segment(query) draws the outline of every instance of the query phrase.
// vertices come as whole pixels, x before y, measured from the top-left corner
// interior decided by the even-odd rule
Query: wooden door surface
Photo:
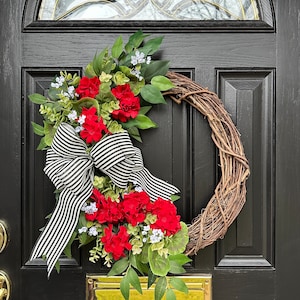
[[[213,275],[213,300],[252,299],[298,299],[297,269],[300,263],[299,257],[300,243],[296,230],[299,226],[299,170],[300,144],[297,137],[300,128],[299,83],[299,1],[259,1],[262,21],[184,21],[176,22],[154,21],[97,21],[37,21],[39,1],[5,1],[1,8],[0,85],[1,110],[0,153],[2,164],[0,175],[1,197],[0,219],[6,223],[9,235],[9,244],[0,255],[0,268],[12,279],[11,300],[85,299],[85,277],[87,273],[106,273],[106,268],[90,263],[87,258],[88,249],[74,249],[74,259],[61,258],[62,265],[60,275],[53,272],[49,280],[43,260],[28,261],[31,249],[45,222],[45,216],[50,213],[54,205],[53,186],[43,172],[45,152],[35,150],[39,139],[33,135],[31,121],[40,122],[38,110],[28,99],[28,95],[35,92],[44,93],[53,77],[61,70],[82,74],[84,66],[93,58],[96,51],[110,45],[121,33],[125,40],[138,29],[156,36],[164,35],[160,58],[170,60],[170,70],[182,73],[218,94],[239,130],[251,168],[251,174],[247,186],[247,202],[236,222],[231,226],[224,239],[200,251],[194,258],[189,273],[204,273]],[[218,181],[218,154],[210,136],[211,131],[204,117],[188,105],[171,103],[153,111],[150,115],[160,127],[143,133],[144,143],[140,145],[146,165],[152,173],[178,186],[182,192],[177,206],[183,220],[189,223],[206,205]]]

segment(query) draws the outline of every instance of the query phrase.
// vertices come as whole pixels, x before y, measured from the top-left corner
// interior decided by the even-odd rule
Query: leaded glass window
[[[42,0],[39,15],[39,20],[146,20],[238,20],[260,20],[257,0],[130,0],[51,0]]]

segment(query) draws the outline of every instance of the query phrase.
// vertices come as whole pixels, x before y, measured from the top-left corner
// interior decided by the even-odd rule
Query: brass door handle
[[[6,226],[4,222],[0,220],[0,253],[3,252],[3,251],[6,247],[8,243],[9,239],[8,238],[8,234]],[[1,300],[1,296],[0,298]]]
[[[11,289],[11,284],[10,280],[8,276],[5,272],[0,270],[0,300],[8,300],[10,299]]]

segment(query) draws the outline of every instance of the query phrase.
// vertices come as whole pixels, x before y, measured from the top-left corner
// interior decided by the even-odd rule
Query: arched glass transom
[[[130,0],[51,0],[42,0],[38,16],[39,20],[146,20],[239,20],[260,20],[257,0]]]

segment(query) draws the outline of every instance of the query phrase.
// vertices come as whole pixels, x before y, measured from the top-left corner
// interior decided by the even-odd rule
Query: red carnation
[[[134,96],[133,92],[131,91],[130,86],[129,84],[125,84],[123,85],[119,85],[116,87],[112,89],[112,93],[119,101],[119,103],[120,109],[112,111],[112,116],[113,118],[121,121],[122,122],[127,122],[131,117],[132,119],[136,118],[139,112],[140,108],[140,102],[139,98]]]
[[[76,89],[76,93],[81,97],[79,98],[88,97],[95,98],[95,97],[99,92],[99,87],[101,83],[98,77],[89,78],[85,76],[83,77],[82,77],[78,86]]]
[[[113,233],[113,225],[111,224],[110,223],[108,227],[104,229],[104,235],[101,239],[102,244],[103,243],[105,251],[108,253],[112,253],[114,260],[117,260],[125,256],[125,250],[131,250],[132,246],[129,242],[129,235],[127,232],[126,227],[122,226],[119,227],[119,232],[117,233]]]

